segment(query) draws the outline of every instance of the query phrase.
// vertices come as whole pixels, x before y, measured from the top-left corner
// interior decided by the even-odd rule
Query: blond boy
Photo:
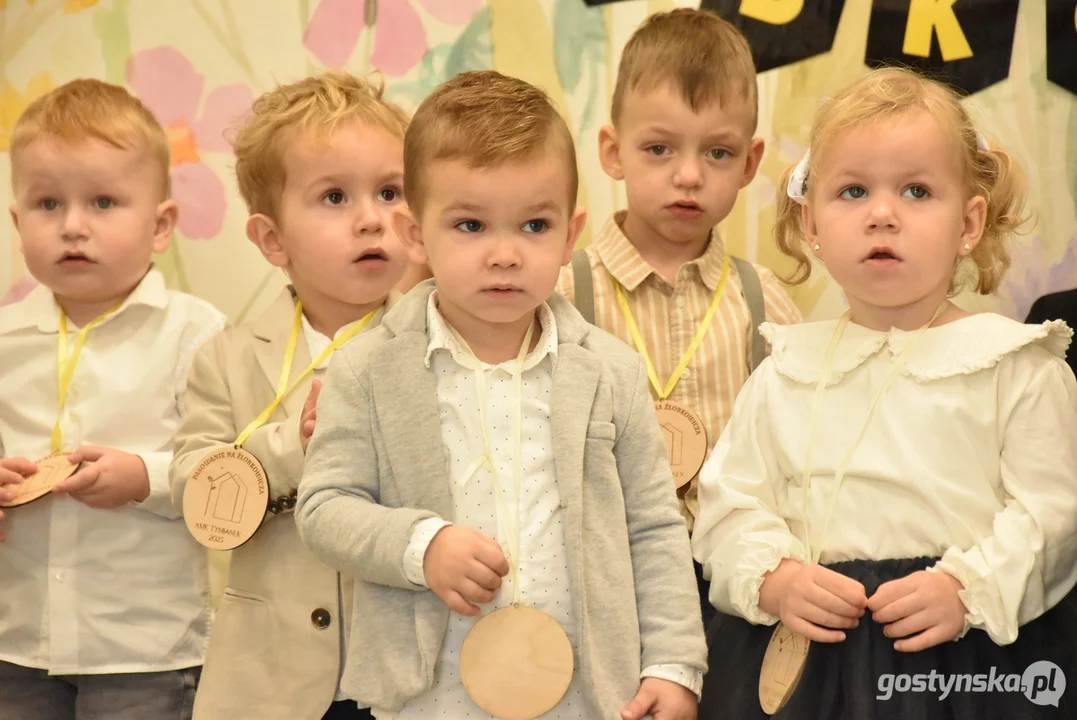
[[[544,718],[694,718],[705,653],[684,531],[640,359],[621,342],[589,324],[553,290],[561,267],[568,262],[586,217],[575,201],[578,180],[571,134],[543,92],[520,80],[487,71],[461,74],[435,90],[418,109],[405,141],[406,182],[411,212],[397,212],[394,222],[415,263],[428,263],[435,279],[415,288],[371,335],[345,348],[328,372],[295,513],[303,540],[325,561],[355,576],[355,617],[380,619],[353,633],[343,685],[349,694],[371,704],[378,719],[489,718],[498,713],[465,690],[461,669],[462,643],[479,618],[516,603],[546,614],[567,637],[575,662],[565,693]],[[523,670],[513,680],[536,681]]]
[[[624,181],[628,208],[611,216],[587,250],[582,275],[588,286],[577,291],[574,269],[564,269],[557,288],[580,308],[590,305],[594,322],[635,347],[654,365],[654,399],[669,400],[693,414],[704,430],[708,454],[731,415],[736,396],[762,354],[763,345],[753,326],[755,322],[799,323],[801,315],[775,276],[764,268],[729,257],[716,226],[730,214],[739,192],[753,180],[764,150],[764,140],[755,136],[758,106],[755,70],[748,42],[732,25],[706,10],[680,9],[649,17],[628,41],[621,58],[611,109],[612,124],[599,131],[600,160],[609,177]],[[695,475],[704,460],[680,469],[671,453],[683,513],[691,530],[698,508]],[[688,364],[667,395],[668,385],[685,358]],[[712,613],[700,578],[705,617]],[[690,347],[699,332],[705,332],[694,355]],[[702,329],[710,308],[717,304],[711,322]],[[618,298],[618,289],[629,307],[626,314]],[[639,342],[632,336],[631,323],[637,324]]]
[[[403,136],[408,119],[403,110],[381,98],[381,90],[346,73],[332,72],[269,91],[256,101],[253,114],[234,139],[238,185],[251,213],[246,234],[272,265],[285,269],[291,283],[254,323],[222,333],[196,355],[189,381],[188,416],[178,432],[171,474],[174,503],[181,508],[190,475],[209,454],[229,446],[274,401],[297,315],[303,328],[295,348],[290,374],[293,384],[323,351],[380,322],[392,288],[404,271],[407,255],[388,225],[392,209],[403,206]],[[262,720],[308,718],[359,718],[371,716],[338,693],[351,592],[350,582],[312,556],[299,542],[292,514],[307,442],[313,429],[319,380],[329,360],[327,355],[285,398],[266,423],[255,427],[243,446],[264,466],[269,486],[269,511],[252,539],[232,552],[228,582],[211,636],[201,685],[195,703],[195,718],[210,720],[248,717]]]
[[[177,218],[176,204],[169,199],[169,152],[166,134],[145,107],[124,89],[93,80],[78,80],[59,87],[26,108],[10,138],[14,203],[10,210],[29,272],[41,284],[22,301],[0,310],[0,501],[11,502],[42,459],[54,452],[70,453],[68,461],[82,467],[40,499],[4,511],[0,554],[0,719],[140,720],[149,717],[189,718],[209,621],[206,592],[197,581],[207,575],[205,552],[191,539],[171,503],[168,481],[172,436],[181,419],[188,366],[197,348],[224,326],[223,316],[204,301],[166,289],[162,276],[151,267],[152,254],[167,249]]]

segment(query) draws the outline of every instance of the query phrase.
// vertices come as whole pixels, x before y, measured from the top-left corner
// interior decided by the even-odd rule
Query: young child
[[[1024,186],[1010,156],[979,137],[956,93],[904,69],[874,70],[824,102],[813,123],[809,155],[784,177],[776,233],[779,246],[800,264],[800,280],[811,272],[808,247],[844,289],[851,310],[840,320],[762,329],[774,351],[744,387],[730,425],[701,475],[700,510],[692,547],[712,583],[710,600],[724,614],[710,638],[711,671],[705,682],[701,718],[761,718],[760,668],[776,624],[797,636],[797,648],[811,643],[802,677],[780,717],[805,719],[1074,717],[1072,691],[1056,711],[1058,673],[1028,667],[1041,660],[1071,674],[1077,645],[1077,612],[1063,601],[1077,578],[1077,380],[1061,358],[1073,333],[1060,321],[1030,327],[993,314],[969,315],[948,300],[969,273],[979,293],[993,292],[1010,262],[1005,243],[1022,222]]]
[[[54,469],[67,476],[38,500],[4,510],[0,559],[0,719],[137,720],[149,717],[189,718],[209,624],[208,595],[196,579],[207,575],[206,554],[189,536],[171,503],[167,478],[173,434],[180,422],[188,367],[197,348],[225,325],[223,315],[201,300],[169,290],[151,264],[152,254],[167,249],[177,218],[177,206],[169,197],[169,148],[167,136],[148,110],[124,89],[93,80],[76,80],[52,91],[29,106],[14,126],[10,143],[14,202],[10,210],[29,272],[41,284],[21,302],[0,309],[0,503],[23,502],[39,461],[55,453],[71,454]]]
[[[707,10],[680,9],[649,17],[627,43],[621,58],[611,109],[612,124],[600,131],[600,162],[611,178],[624,181],[628,208],[610,217],[583,256],[562,272],[558,289],[598,325],[635,347],[646,360],[661,423],[668,427],[680,418],[692,418],[676,430],[695,435],[694,453],[671,445],[670,456],[683,512],[691,532],[698,509],[695,476],[729,419],[737,393],[765,352],[756,328],[764,319],[781,324],[800,322],[801,315],[771,271],[729,256],[715,227],[729,215],[740,191],[754,179],[764,150],[763,139],[754,137],[757,120],[756,74],[749,45],[737,29]],[[705,620],[714,615],[697,567]]]
[[[486,71],[463,73],[436,89],[419,107],[405,137],[405,181],[410,210],[396,213],[393,223],[416,264],[428,263],[435,279],[417,286],[373,333],[343,349],[327,374],[295,513],[302,539],[326,562],[357,578],[353,630],[343,684],[347,694],[373,706],[376,719],[487,718],[507,714],[548,718],[695,718],[705,645],[690,568],[687,539],[640,360],[629,347],[587,323],[554,289],[560,267],[568,262],[586,216],[575,204],[578,180],[571,132],[542,91],[520,80]],[[538,653],[541,668],[504,662],[504,652]]]
[[[310,377],[320,377],[332,351],[353,335],[380,322],[391,289],[405,271],[406,253],[389,226],[391,209],[403,205],[403,138],[408,116],[381,97],[381,90],[346,73],[332,72],[269,91],[256,101],[253,114],[234,139],[238,185],[251,213],[246,232],[269,262],[287,271],[291,284],[253,324],[225,331],[197,354],[189,377],[188,414],[176,437],[176,456],[171,469],[173,500],[180,509],[190,476],[209,454],[231,446],[281,394],[278,385],[284,365],[290,365],[289,390],[269,417],[255,426],[243,445],[265,469],[270,510],[250,541],[232,551],[228,582],[214,623],[194,716],[208,720],[370,717],[338,693],[351,588],[335,571],[323,565],[301,545],[291,513],[314,420],[319,381]]]

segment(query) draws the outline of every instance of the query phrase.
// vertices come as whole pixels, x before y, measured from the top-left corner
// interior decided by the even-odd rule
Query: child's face
[[[121,302],[141,280],[151,264],[152,253],[166,251],[177,216],[175,202],[163,200],[162,171],[147,148],[121,149],[92,138],[73,144],[56,139],[40,138],[19,151],[13,172],[14,198],[10,211],[20,237],[21,247],[30,274],[54,292],[62,305],[103,306]]]
[[[403,140],[378,126],[354,122],[342,126],[326,141],[300,136],[293,139],[284,151],[285,182],[276,223],[270,222],[274,234],[266,256],[276,265],[285,267],[301,298],[311,303],[316,296],[347,305],[363,305],[380,301],[401,278],[406,265],[406,253],[389,225],[392,209],[403,204]],[[268,221],[262,215],[251,220],[255,225]]]
[[[552,147],[534,158],[485,169],[473,169],[462,161],[435,161],[426,171],[424,208],[416,226],[403,218],[403,232],[407,234],[413,263],[427,262],[437,283],[439,302],[447,318],[462,332],[461,324],[483,326],[511,324],[531,315],[553,292],[562,266],[568,263],[586,216],[569,198],[570,177],[564,152]]]
[[[964,183],[960,154],[954,147],[954,140],[929,113],[919,111],[850,129],[826,146],[809,181],[809,195],[802,211],[807,239],[837,282],[844,288],[851,304],[895,309],[921,302],[942,304],[953,278],[957,258],[968,255],[982,235],[985,201],[980,197],[970,198]]]
[[[713,102],[694,112],[672,85],[665,84],[646,92],[631,91],[626,95],[618,128],[604,127],[600,134],[600,158],[604,168],[612,178],[625,181],[629,217],[634,215],[632,224],[642,223],[649,233],[668,243],[682,244],[696,242],[727,216],[733,207],[739,191],[753,179],[763,152],[763,140],[752,137],[753,109],[749,99],[740,99],[723,105]]]

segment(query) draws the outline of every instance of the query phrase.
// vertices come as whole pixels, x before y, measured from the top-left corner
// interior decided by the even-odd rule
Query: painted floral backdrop
[[[275,295],[284,277],[269,267],[242,234],[246,211],[235,190],[226,132],[259,92],[328,67],[343,67],[359,74],[376,67],[385,74],[389,95],[411,110],[441,80],[461,70],[491,67],[544,86],[568,117],[579,144],[582,176],[581,201],[590,209],[594,227],[623,203],[623,191],[605,176],[596,160],[596,135],[606,118],[621,46],[647,13],[698,4],[700,0],[630,0],[591,7],[582,0],[379,0],[373,8],[364,0],[0,0],[0,174],[0,202],[10,203],[6,134],[29,101],[56,85],[83,75],[128,85],[159,118],[171,137],[173,192],[182,210],[176,241],[159,262],[173,286],[207,298],[239,322],[255,313]],[[1048,291],[1077,286],[1077,96],[1047,82],[1045,70],[1045,0],[1021,0],[1009,78],[967,101],[985,130],[1012,150],[1028,167],[1038,225],[1016,248],[1017,262],[998,298],[967,298],[967,305],[1022,317],[1034,298]],[[800,157],[816,99],[862,72],[871,2],[846,2],[831,52],[760,75],[760,133],[769,145],[761,171],[721,229],[733,250],[777,269],[785,267],[770,238],[776,180],[782,169]],[[8,303],[31,288],[11,223],[0,223],[0,298]],[[809,317],[833,316],[842,306],[841,292],[825,276],[793,293]]]

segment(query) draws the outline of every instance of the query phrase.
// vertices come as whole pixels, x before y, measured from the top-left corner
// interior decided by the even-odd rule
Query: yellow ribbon
[[[926,330],[933,324],[947,307],[945,302],[927,323],[916,330],[903,349],[894,359],[893,367],[869,406],[867,415],[853,443],[841,460],[835,471],[835,487],[821,529],[817,543],[812,542],[808,519],[807,502],[811,484],[814,443],[823,397],[834,356],[840,340],[850,320],[850,314],[846,311],[836,327],[825,356],[815,391],[809,425],[806,455],[802,477],[802,514],[805,527],[806,545],[812,564],[818,563],[827,531],[835,508],[838,495],[853,455],[862,440],[871,419],[881,400],[908,362],[913,351],[922,339]],[[816,544],[815,550],[810,549]]]
[[[107,317],[120,308],[119,304],[93,320],[80,330],[76,337],[74,348],[69,357],[67,350],[68,318],[61,307],[58,336],[58,404],[57,419],[53,429],[50,444],[52,452],[61,452],[62,444],[61,419],[79,357],[87,339],[88,333],[97,325]]]
[[[299,338],[302,331],[302,319],[303,313],[301,301],[297,301],[292,328],[279,380],[275,398],[268,407],[241,432],[235,442],[236,448],[241,447],[249,438],[252,433],[267,422],[280,404],[305,378],[329,356],[366,327],[378,310],[373,310],[338,335],[306,368],[289,386],[289,380]]]
[[[628,327],[638,353],[644,359],[650,382],[659,400],[665,400],[672,392],[692,360],[708,330],[722,298],[728,278],[730,264],[728,255],[725,255],[720,280],[708,309],[689,347],[664,386],[660,382],[654,365],[648,353],[645,343],[621,286],[616,279],[611,278],[616,292],[617,300]]]

